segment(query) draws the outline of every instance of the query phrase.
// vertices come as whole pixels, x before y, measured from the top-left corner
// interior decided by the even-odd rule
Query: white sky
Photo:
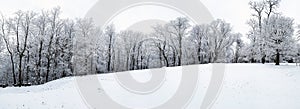
[[[56,6],[61,6],[63,13],[62,17],[70,17],[74,18],[79,17],[84,17],[86,12],[98,1],[96,0],[0,0],[0,11],[5,15],[10,15],[14,12],[18,10],[33,10],[50,9]],[[208,9],[210,11],[214,18],[218,18],[223,19],[232,24],[235,32],[239,32],[245,35],[248,31],[248,27],[245,22],[251,17],[251,12],[248,5],[249,0],[200,0]],[[296,11],[300,9],[299,5],[300,1],[298,0],[282,0],[280,7],[278,11],[281,12],[285,15],[294,18],[296,24],[300,24],[300,14]],[[153,13],[151,16],[153,17]]]

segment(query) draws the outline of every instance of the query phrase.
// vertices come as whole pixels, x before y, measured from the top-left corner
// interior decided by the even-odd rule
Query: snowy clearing
[[[280,66],[276,66],[269,64],[264,65],[258,64],[226,64],[225,75],[221,91],[220,91],[218,96],[211,108],[216,109],[300,109],[300,68],[293,65],[284,64]],[[82,109],[89,108],[82,97],[77,85],[75,77],[69,77],[50,82],[46,84],[37,86],[25,87],[17,88],[19,87],[0,88],[0,109],[78,109]],[[96,76],[101,83],[106,83],[112,85],[102,86],[106,89],[97,89],[99,94],[107,93],[112,96],[115,101],[127,107],[134,108],[141,108],[150,104],[157,104],[157,101],[162,102],[174,93],[178,84],[176,81],[181,67],[176,67],[172,68],[166,68],[167,73],[166,82],[167,86],[163,86],[162,88],[169,88],[169,90],[159,90],[163,96],[155,97],[151,96],[146,99],[130,95],[130,93],[126,93],[120,89],[112,90],[119,87],[114,86],[113,83],[117,81],[114,78],[114,74],[95,75],[80,77],[77,78],[85,79],[89,79]],[[199,108],[200,105],[206,90],[211,72],[212,64],[208,64],[206,65],[199,65],[199,78],[197,91],[192,98],[187,108]],[[130,72],[132,76],[142,82],[149,80],[148,70],[143,70]],[[137,102],[127,102],[134,99]]]

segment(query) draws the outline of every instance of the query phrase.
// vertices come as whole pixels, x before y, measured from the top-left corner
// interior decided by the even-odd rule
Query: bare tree
[[[50,28],[49,39],[47,39],[48,43],[47,41],[47,52],[46,56],[47,62],[46,67],[47,65],[46,69],[45,82],[48,82],[49,80],[49,74],[51,70],[51,64],[54,60],[53,59],[54,53],[53,46],[54,40],[55,42],[54,38],[59,35],[59,33],[62,27],[62,23],[60,19],[59,18],[60,12],[60,8],[55,8],[51,11],[50,15],[49,19],[48,19],[50,23]]]
[[[258,21],[258,29],[259,27],[258,33],[258,37],[262,40],[259,40],[261,45],[260,46],[260,52],[263,52],[260,54],[264,54],[263,55],[261,59],[262,59],[262,63],[264,64],[265,57],[264,48],[265,50],[264,46],[263,41],[264,43],[263,39],[264,41],[264,37],[262,33],[263,26],[262,28],[263,13],[265,9],[265,2],[261,1],[255,2],[257,1],[251,1],[249,2],[250,8],[251,9],[255,11],[255,14],[251,14],[256,17]],[[252,41],[256,41],[258,40],[254,40]],[[254,42],[252,43],[256,43],[258,42]],[[252,60],[253,62],[253,59]]]
[[[90,74],[94,73],[92,67],[93,66],[92,59],[94,52],[95,46],[93,42],[94,38],[95,34],[95,29],[94,24],[92,19],[78,19],[76,24],[76,30],[75,28],[76,34],[75,39],[76,39],[74,47],[74,55],[75,61],[73,61],[74,65],[75,65],[74,70],[77,75],[83,75]]]
[[[175,20],[170,21],[168,25],[169,25],[169,32],[173,34],[177,39],[178,43],[176,44],[178,44],[177,48],[178,46],[178,52],[179,50],[178,57],[178,63],[177,65],[181,66],[182,64],[182,43],[183,38],[187,35],[188,29],[190,27],[189,20],[186,18],[180,17]]]
[[[116,36],[115,28],[113,24],[108,26],[107,26],[105,30],[105,35],[108,39],[107,42],[108,40],[107,45],[108,43],[107,54],[107,71],[110,72],[112,71],[112,60],[114,53],[113,55],[114,49],[114,44]]]
[[[198,25],[194,26],[192,30],[190,32],[191,42],[195,43],[196,47],[197,57],[199,64],[205,63],[204,62],[204,55],[206,51],[207,53],[207,50],[205,50],[205,47],[209,46],[207,45],[208,41],[209,33],[209,26],[204,24],[202,25]]]
[[[226,56],[226,54],[232,45],[235,39],[234,40],[234,35],[230,32],[232,32],[232,29],[229,23],[227,23],[224,21],[219,19],[214,21],[210,24],[211,31],[209,39],[210,53],[210,62],[214,63],[215,62],[222,62],[225,60],[221,60],[219,59],[223,56]]]
[[[45,46],[46,37],[48,34],[48,26],[49,22],[48,18],[49,14],[47,11],[42,11],[40,15],[38,15],[34,24],[37,29],[37,31],[35,36],[36,41],[34,42],[37,47],[36,51],[37,57],[35,67],[35,73],[37,77],[36,76],[37,81],[36,79],[37,84],[39,84],[43,81],[41,81],[42,67],[42,58],[44,57],[43,52],[46,47]]]
[[[168,55],[170,50],[168,50],[170,46],[169,43],[169,39],[171,34],[167,31],[167,27],[166,26],[168,25],[157,25],[154,27],[153,28],[155,32],[153,34],[154,37],[158,39],[154,41],[154,42],[159,51],[159,55],[160,61],[160,63],[163,57],[166,66],[168,67],[170,66],[169,57]],[[162,64],[161,65],[162,67]]]
[[[14,57],[15,54],[13,50],[13,44],[10,42],[11,38],[10,36],[9,38],[11,30],[11,26],[8,23],[3,15],[1,13],[1,19],[2,17],[0,24],[1,22],[1,34],[0,34],[4,41],[6,46],[6,48],[10,56],[11,66],[13,78],[13,84],[16,84],[17,80],[16,82],[15,66]]]
[[[257,18],[258,21],[259,31],[261,35],[262,29],[262,24],[263,16],[263,12],[265,9],[265,3],[261,1],[257,2],[255,1],[251,1],[249,2],[250,8],[251,9],[255,11],[255,12],[256,13],[251,15],[254,16]]]
[[[278,8],[279,4],[281,1],[282,0],[265,0],[265,6],[266,4],[265,8],[266,6],[265,13],[267,14],[267,18],[268,20],[271,16],[273,12],[274,14],[277,8]]]
[[[252,15],[255,16],[257,18],[259,31],[258,34],[259,37],[256,39],[259,39],[254,41],[258,41],[253,43],[259,44],[258,45],[260,53],[261,61],[264,64],[266,60],[267,54],[267,52],[266,54],[268,44],[266,43],[269,36],[269,29],[263,26],[262,24],[264,17],[264,12],[266,15],[266,19],[265,17],[266,22],[264,23],[268,24],[268,21],[273,12],[274,14],[276,9],[279,6],[280,0],[267,0],[263,1],[253,1],[249,2],[250,8],[251,9],[255,11],[255,14]]]
[[[250,59],[251,64],[252,63],[255,63],[257,59],[259,52],[257,49],[259,46],[259,41],[258,41],[260,37],[259,36],[260,32],[259,34],[259,28],[258,23],[255,19],[251,19],[246,23],[250,26],[251,30],[247,33],[248,39],[250,39],[251,42],[250,43],[249,47],[250,51],[248,55],[249,55]]]
[[[143,37],[143,34],[139,32],[136,32],[128,30],[126,31],[121,31],[117,39],[119,39],[118,43],[116,43],[114,44],[119,46],[118,48],[122,49],[122,50],[125,55],[122,56],[125,57],[124,64],[125,68],[123,69],[128,70],[134,70],[137,65],[137,53],[139,42],[142,41]],[[121,63],[123,63],[122,61]]]
[[[35,13],[31,12],[26,12],[18,11],[13,19],[10,19],[9,23],[11,26],[15,36],[17,40],[16,41],[17,45],[16,46],[16,53],[18,56],[19,61],[18,66],[18,75],[19,85],[20,87],[23,83],[22,73],[23,69],[22,70],[23,62],[23,57],[25,56],[25,52],[27,48],[27,44],[30,33],[31,25],[33,19],[35,15]]]

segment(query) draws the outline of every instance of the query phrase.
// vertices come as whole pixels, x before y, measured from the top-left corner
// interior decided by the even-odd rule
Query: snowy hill
[[[43,85],[27,87],[18,87],[0,88],[0,109],[78,109],[95,108],[87,102],[88,100],[82,98],[85,93],[80,90],[83,86],[79,85],[78,80],[90,80],[96,77],[103,87],[103,89],[99,88],[94,88],[98,94],[107,94],[117,102],[125,107],[132,108],[149,108],[155,105],[160,105],[169,99],[176,92],[176,88],[180,82],[181,71],[182,67],[176,67],[172,68],[162,68],[166,70],[165,86],[163,85],[158,89],[159,93],[153,93],[152,96],[147,96],[147,94],[133,95],[120,87],[116,86],[116,74],[93,75],[80,77],[69,77],[50,82]],[[268,64],[264,65],[258,64],[225,64],[225,73],[220,90],[217,97],[211,106],[214,109],[300,109],[300,67],[296,67],[295,65],[288,65],[276,66]],[[206,92],[212,71],[212,64],[205,65],[198,65],[199,80],[196,92],[190,100],[187,108],[199,108]],[[137,71],[123,72],[117,73],[122,75],[127,73],[131,74],[133,78],[142,83],[150,80],[152,75],[148,73],[151,70],[141,70]],[[90,84],[86,84],[86,86],[93,86]]]

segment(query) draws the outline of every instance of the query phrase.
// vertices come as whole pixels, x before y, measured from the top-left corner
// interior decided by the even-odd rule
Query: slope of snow
[[[219,94],[211,108],[216,109],[300,109],[300,68],[293,65],[285,64],[281,66],[276,66],[269,64],[264,65],[258,64],[226,64],[225,71],[225,76],[223,82],[222,88]],[[103,89],[94,88],[101,94],[105,93],[110,95],[114,100],[124,106],[131,108],[150,108],[154,103],[158,105],[169,99],[176,92],[176,88],[180,82],[177,81],[180,76],[180,71],[181,67],[176,67],[172,68],[166,68],[167,74],[166,85],[162,85],[157,91],[161,92],[149,97],[141,96],[133,96],[121,87],[118,87],[114,84],[116,83],[115,74],[95,75],[80,77],[69,77],[53,81],[43,85],[27,87],[18,87],[0,88],[0,109],[83,109],[90,108],[82,97],[82,92],[79,91],[78,84],[75,80],[79,78],[88,80],[94,77],[98,78],[99,82],[104,83]],[[205,65],[198,65],[199,69],[199,78],[197,90],[191,100],[187,108],[199,108],[207,89],[210,76],[211,76],[212,64]],[[144,82],[151,78],[147,70],[141,70],[139,71],[133,71],[129,72],[137,81]]]
[[[281,66],[267,65],[259,65],[253,64],[255,65],[245,64],[231,64],[233,65],[228,65],[227,74],[225,78],[224,87],[219,97],[214,106],[214,108],[218,109],[222,108],[229,109],[299,109],[300,107],[300,74],[300,67],[296,67],[292,65],[285,64]]]

